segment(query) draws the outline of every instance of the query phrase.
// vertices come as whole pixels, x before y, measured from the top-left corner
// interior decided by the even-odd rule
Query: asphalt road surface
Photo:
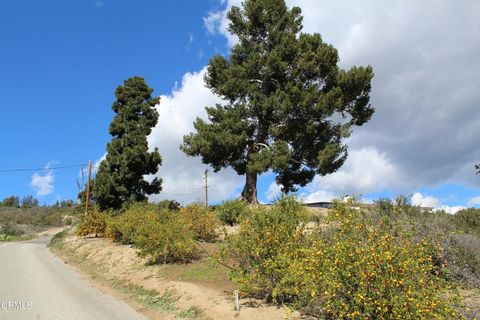
[[[82,279],[78,274],[71,270],[45,247],[51,238],[45,237],[26,242],[0,243],[0,320],[84,320],[112,320],[116,319],[129,320],[145,319],[127,304],[123,303],[91,286],[87,281]]]

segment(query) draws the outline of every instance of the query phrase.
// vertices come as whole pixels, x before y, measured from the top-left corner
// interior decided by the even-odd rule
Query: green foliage
[[[30,195],[22,198],[21,203],[21,207],[24,208],[32,208],[38,206],[39,201],[32,196]]]
[[[312,233],[309,246],[292,253],[288,258],[291,262],[282,284],[281,292],[293,296],[296,304],[312,314],[330,319],[455,319],[461,317],[454,307],[457,302],[455,294],[445,295],[451,288],[440,276],[444,268],[435,264],[432,252],[439,254],[441,250],[426,239],[420,242],[416,241],[412,233],[405,230],[386,216],[377,222],[363,212],[353,208],[350,204],[339,203],[327,219],[327,226]]]
[[[7,224],[0,225],[0,234],[2,234],[6,236],[19,236],[23,234],[24,232],[16,225],[10,222],[5,223]]]
[[[179,214],[180,218],[185,220],[186,223],[190,230],[195,234],[195,238],[199,240],[210,241],[216,240],[218,236],[216,230],[218,226],[218,221],[215,212],[201,204],[195,203],[180,209]]]
[[[106,159],[102,161],[94,181],[93,195],[96,203],[101,210],[110,209],[119,209],[130,203],[147,200],[146,195],[157,193],[161,190],[161,181],[157,177],[150,182],[144,181],[144,176],[156,173],[161,162],[161,158],[157,149],[151,152],[148,151],[147,137],[158,120],[158,113],[154,107],[159,103],[159,98],[152,98],[153,89],[148,86],[142,77],[134,77],[125,81],[123,86],[118,86],[115,92],[116,99],[111,108],[116,114],[110,125],[109,132],[112,136],[112,140],[107,146],[107,152]]]
[[[242,216],[246,215],[249,210],[248,204],[242,200],[237,199],[233,200],[229,200],[225,201],[215,209],[218,214],[220,220],[225,224],[232,226],[239,223]]]
[[[338,203],[324,223],[316,229],[307,232],[304,228],[305,216],[303,206],[290,198],[284,198],[271,208],[255,208],[250,217],[241,222],[239,234],[227,238],[223,254],[224,261],[236,261],[233,277],[241,284],[244,291],[251,295],[265,298],[278,303],[289,302],[311,315],[324,319],[454,319],[461,317],[455,308],[458,301],[456,293],[442,277],[445,272],[444,266],[437,264],[435,255],[442,256],[442,249],[429,239],[417,240],[413,231],[406,231],[403,225],[385,215],[381,217],[354,208],[353,203]]]
[[[139,250],[139,256],[148,256],[151,263],[165,263],[188,262],[196,256],[196,251],[195,247],[194,234],[189,228],[187,224],[174,213],[165,211],[163,217],[154,216],[148,217],[148,222],[141,225],[137,228],[137,232],[134,240],[134,244]]]
[[[455,214],[452,218],[455,224],[457,229],[465,233],[469,233],[480,237],[480,209],[472,208],[461,210]]]
[[[108,213],[104,213],[98,210],[99,209],[94,209],[87,214],[82,216],[76,232],[80,236],[96,235],[95,237],[99,236],[103,236],[105,233],[105,229],[110,215]]]
[[[158,208],[163,209],[171,210],[173,211],[177,211],[180,209],[181,205],[177,202],[178,201],[165,199],[157,203]]]
[[[149,258],[151,263],[156,263],[160,262],[164,263],[185,262],[194,258],[196,253],[194,240],[195,234],[190,229],[185,220],[181,218],[179,214],[175,212],[167,210],[159,210],[156,205],[144,203],[137,203],[132,205],[124,212],[112,217],[107,223],[105,233],[107,238],[126,244],[132,244],[139,249],[139,255]]]
[[[140,203],[134,203],[129,206],[125,212],[118,213],[108,220],[105,231],[105,237],[111,240],[125,244],[133,244],[137,234],[139,226],[148,223],[152,219],[156,219],[159,211],[160,211],[155,205],[142,202]]]
[[[273,207],[259,207],[253,208],[250,216],[241,221],[239,233],[228,237],[222,250],[223,260],[228,261],[237,261],[236,270],[233,274],[234,279],[242,285],[242,289],[252,295],[280,302],[284,301],[288,298],[277,292],[288,266],[284,258],[286,253],[291,252],[305,246],[305,239],[304,229],[307,219],[307,215],[303,206],[290,197],[281,198]]]
[[[18,196],[13,196],[12,194],[12,196],[5,198],[1,203],[0,201],[0,206],[5,207],[15,208],[19,208],[20,206],[20,200]]]
[[[447,275],[449,279],[452,279],[460,282],[465,286],[469,288],[476,288],[480,289],[480,238],[470,234],[450,234],[446,239],[444,251],[444,262],[447,267],[448,271]]]
[[[284,0],[245,0],[241,8],[233,6],[228,15],[230,32],[239,38],[239,43],[233,47],[229,58],[218,55],[210,60],[204,81],[214,94],[222,98],[225,103],[206,108],[208,115],[208,121],[198,118],[194,123],[195,132],[185,136],[181,149],[190,156],[201,156],[204,163],[208,163],[217,171],[230,166],[240,175],[246,174],[246,184],[241,196],[250,203],[256,203],[256,180],[258,174],[271,170],[277,174],[276,179],[286,193],[310,182],[316,174],[326,175],[335,171],[342,166],[347,157],[347,147],[342,141],[350,135],[352,126],[361,126],[370,119],[374,111],[369,102],[370,85],[373,74],[371,67],[354,67],[349,70],[342,70],[337,66],[339,59],[337,51],[333,46],[324,43],[320,35],[301,33],[302,25],[301,9],[297,7],[288,10]],[[333,121],[336,115],[342,115],[345,120],[337,122]]]

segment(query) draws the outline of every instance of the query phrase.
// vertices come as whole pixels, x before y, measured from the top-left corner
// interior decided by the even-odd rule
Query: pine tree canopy
[[[276,175],[276,180],[284,192],[290,192],[312,181],[316,174],[324,175],[334,172],[342,166],[347,157],[347,147],[342,140],[350,135],[353,126],[361,126],[369,120],[375,111],[369,103],[373,72],[371,67],[353,67],[346,71],[338,67],[339,58],[336,48],[323,42],[320,35],[302,33],[302,22],[301,9],[297,7],[288,10],[284,0],[245,0],[241,7],[232,7],[228,14],[230,32],[238,37],[239,41],[231,50],[229,58],[217,55],[210,60],[205,78],[206,85],[216,95],[222,98],[224,102],[207,108],[208,120],[198,118],[194,123],[195,132],[185,136],[181,149],[190,156],[201,156],[204,163],[209,164],[217,171],[230,166],[240,175],[246,175],[246,183],[241,197],[251,203],[257,202],[256,193],[256,176],[271,169]]]
[[[155,178],[150,182],[145,180],[143,176],[157,173],[161,161],[161,157],[157,149],[149,153],[147,137],[157,123],[159,115],[155,108],[160,99],[151,97],[153,90],[148,86],[143,78],[133,77],[124,82],[123,86],[117,87],[115,93],[116,99],[111,107],[116,114],[109,127],[109,132],[112,136],[112,141],[108,143],[106,159],[101,162],[94,181],[93,197],[100,209],[118,209],[128,203],[147,200],[146,195],[157,193],[161,191],[161,179]]]

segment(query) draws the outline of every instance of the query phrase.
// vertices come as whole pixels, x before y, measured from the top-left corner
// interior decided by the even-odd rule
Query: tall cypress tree
[[[276,174],[276,180],[286,192],[295,191],[298,186],[303,186],[310,182],[316,174],[325,175],[333,172],[342,166],[347,157],[347,147],[342,140],[349,136],[353,125],[359,126],[368,121],[374,112],[369,103],[370,84],[373,74],[371,67],[354,67],[346,71],[337,66],[339,59],[337,51],[334,47],[323,42],[320,35],[302,33],[302,19],[300,7],[288,9],[284,0],[245,0],[240,7],[233,7],[228,14],[230,32],[238,37],[239,43],[233,47],[229,58],[218,55],[210,60],[205,78],[206,85],[215,94],[223,99],[225,103],[206,108],[209,120],[197,119],[194,123],[195,132],[185,136],[181,149],[188,155],[201,156],[204,163],[209,164],[217,171],[225,167],[231,167],[240,175],[245,175],[246,181],[241,197],[251,203],[257,202],[256,182],[258,174],[271,170]]]
[[[116,99],[112,105],[112,109],[116,113],[109,127],[109,132],[112,136],[112,141],[108,143],[106,159],[101,162],[94,181],[93,196],[100,209],[118,209],[128,203],[147,200],[146,195],[154,194],[161,191],[161,179],[155,178],[150,182],[145,180],[143,176],[156,173],[161,162],[161,156],[156,148],[152,153],[148,149],[147,137],[157,123],[159,115],[154,106],[159,103],[159,98],[152,98],[153,89],[148,86],[143,78],[133,77],[124,82],[124,86],[117,86],[115,93]]]

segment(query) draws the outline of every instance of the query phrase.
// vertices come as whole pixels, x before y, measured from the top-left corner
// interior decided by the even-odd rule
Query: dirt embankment
[[[154,290],[160,298],[166,295],[173,297],[174,306],[166,310],[152,308],[148,311],[132,301],[129,302],[151,319],[195,318],[200,319],[242,319],[246,320],[259,319],[265,320],[276,319],[300,319],[300,315],[284,307],[270,306],[258,301],[240,297],[240,311],[234,310],[233,291],[235,286],[228,280],[227,271],[208,263],[207,261],[198,261],[185,265],[160,265],[146,266],[146,260],[137,256],[135,249],[128,246],[115,244],[103,239],[85,239],[70,235],[64,238],[62,245],[54,247],[53,251],[67,262],[75,266],[88,277],[96,282],[113,290],[112,294],[131,300],[134,293],[123,294],[112,288],[114,283],[122,283],[142,287],[148,290]],[[199,310],[193,314],[188,310]]]

